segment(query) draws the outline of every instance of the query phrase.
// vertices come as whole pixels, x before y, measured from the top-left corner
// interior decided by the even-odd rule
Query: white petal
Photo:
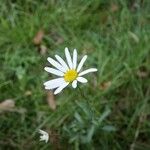
[[[86,79],[83,77],[77,77],[77,81],[78,81],[82,83],[87,83],[88,82],[87,79]]]
[[[76,69],[77,63],[77,51],[78,50],[74,49],[73,56],[73,69]]]
[[[60,56],[56,55],[55,56],[57,60],[66,70],[66,72],[69,68],[66,63]]]
[[[46,91],[47,90],[51,90],[52,88],[48,87],[50,86],[45,86]],[[56,88],[59,86],[55,87]],[[53,88],[53,89],[54,89],[55,88]]]
[[[46,69],[44,70],[55,75],[60,76],[64,76],[64,73],[60,71],[49,67],[45,67],[44,69]]]
[[[72,83],[72,87],[75,88],[77,87],[77,80],[74,80]]]
[[[82,76],[88,73],[92,72],[96,72],[98,70],[95,68],[91,68],[89,69],[88,69],[78,74],[80,75],[77,76]]]
[[[70,54],[70,53],[67,47],[66,46],[65,51],[66,59],[70,68],[71,70],[73,66],[72,61]]]
[[[52,89],[56,88],[60,86],[64,83],[65,83],[65,82],[64,78],[55,78],[57,79],[50,80],[44,83],[45,88],[48,89]]]
[[[53,59],[49,57],[46,59],[55,67],[59,70],[63,72],[66,72],[65,68],[62,67],[64,66],[61,66],[58,62]]]
[[[81,69],[83,65],[87,58],[87,55],[85,55],[81,60],[77,68],[77,72],[79,72]]]
[[[61,92],[69,83],[70,82],[66,82],[64,83],[56,89],[54,93],[55,95]]]

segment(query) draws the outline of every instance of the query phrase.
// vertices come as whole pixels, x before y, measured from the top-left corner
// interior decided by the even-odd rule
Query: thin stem
[[[81,95],[85,100],[88,107],[91,113],[93,114],[93,110],[91,109],[91,105],[88,100],[88,98],[79,86],[78,90],[79,89]]]

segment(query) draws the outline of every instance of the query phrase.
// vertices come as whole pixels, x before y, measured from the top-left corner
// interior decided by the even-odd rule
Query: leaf
[[[79,123],[83,124],[83,121],[81,117],[78,112],[75,112],[74,116],[77,120]]]
[[[88,143],[91,142],[93,135],[94,135],[95,127],[93,124],[90,129],[88,131],[87,137],[87,141]]]
[[[116,131],[116,128],[115,127],[110,125],[107,125],[103,127],[102,130],[110,132],[115,131]]]
[[[14,100],[10,99],[8,99],[0,103],[0,110],[4,111],[8,111],[13,109],[15,107],[15,103]]]
[[[128,33],[131,38],[137,43],[139,43],[139,37],[134,33],[130,31]]]
[[[112,82],[110,81],[106,81],[108,82],[104,82],[100,84],[100,89],[103,90],[107,90],[112,84]]]
[[[23,79],[24,76],[26,72],[24,68],[20,66],[16,68],[16,75],[19,80]]]
[[[82,110],[86,116],[90,117],[91,115],[91,113],[90,112],[85,104],[86,103],[76,101],[75,102]]]
[[[70,138],[69,143],[72,143],[78,139],[78,135],[76,135]]]
[[[40,45],[44,36],[44,32],[41,28],[36,34],[33,40],[33,43],[36,45]]]
[[[106,109],[102,115],[100,117],[98,121],[98,122],[100,125],[102,121],[111,113],[110,109]]]
[[[52,91],[48,91],[47,94],[47,100],[49,107],[53,110],[57,109],[56,108],[56,102]]]

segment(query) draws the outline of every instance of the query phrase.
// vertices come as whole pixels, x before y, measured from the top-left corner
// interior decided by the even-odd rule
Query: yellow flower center
[[[76,70],[72,69],[70,70],[68,70],[64,75],[64,80],[67,82],[71,82],[76,79],[78,75]]]

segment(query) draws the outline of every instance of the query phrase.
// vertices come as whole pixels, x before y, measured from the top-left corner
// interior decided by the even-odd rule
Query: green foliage
[[[77,111],[74,113],[74,117],[72,123],[71,121],[69,125],[64,125],[64,131],[67,132],[68,135],[70,140],[68,141],[71,143],[80,143],[84,144],[87,143],[91,143],[92,141],[93,136],[98,133],[99,130],[102,129],[106,131],[111,131],[115,129],[113,126],[107,126],[103,125],[103,122],[106,117],[110,114],[110,110],[108,109],[105,110],[101,115],[102,116],[97,116],[96,113],[95,113],[91,110],[90,106],[88,106],[83,103],[77,103],[77,104],[81,110],[81,111],[79,114]]]
[[[13,99],[17,109],[22,108],[27,110],[23,112],[17,111],[11,111],[0,113],[0,149],[4,150],[11,149],[19,150],[24,149],[34,150],[38,149],[42,150],[51,149],[65,149],[114,150],[125,150],[129,149],[134,150],[150,150],[150,124],[149,120],[150,112],[150,103],[149,99],[150,95],[150,68],[150,50],[149,43],[150,39],[149,20],[149,1],[136,0],[132,1],[126,0],[62,0],[48,0],[1,0],[0,5],[0,102],[6,99]],[[46,58],[58,54],[64,57],[64,48],[67,46],[72,52],[73,48],[77,48],[80,60],[82,55],[86,53],[88,57],[87,61],[84,67],[87,68],[91,66],[98,68],[98,72],[86,76],[89,82],[85,85],[78,85],[81,89],[81,94],[76,88],[75,90],[70,87],[66,88],[63,92],[55,97],[57,104],[57,110],[51,111],[46,101],[46,93],[42,83],[54,77],[48,75],[43,69],[47,64]],[[40,29],[44,29],[44,37],[40,44],[48,48],[46,55],[41,55],[39,51],[40,47],[33,44],[33,38]],[[46,144],[43,142],[39,142],[39,135],[37,132],[39,128],[48,131],[50,135],[50,142]],[[106,86],[109,81],[110,86]]]

